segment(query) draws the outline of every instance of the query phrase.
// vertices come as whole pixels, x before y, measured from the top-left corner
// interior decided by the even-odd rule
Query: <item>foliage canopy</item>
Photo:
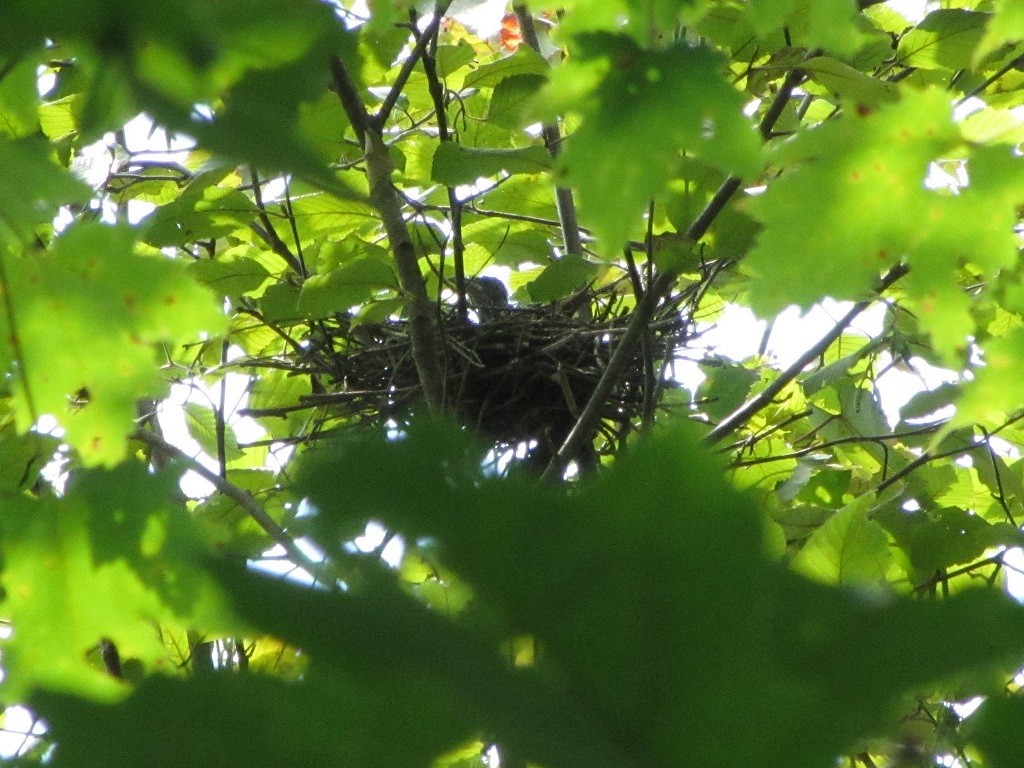
[[[502,9],[491,1],[362,3],[294,0],[6,2],[0,36],[0,608],[5,719],[29,712],[46,724],[14,751],[18,762],[61,766],[214,765],[655,767],[1019,765],[1024,609],[1008,597],[1024,511],[1024,295],[1020,235],[1024,202],[1024,14],[1012,0],[956,0],[913,19],[873,0],[571,0]],[[818,311],[824,302],[842,316],[784,366],[772,355],[772,328],[789,306]],[[760,347],[741,360],[718,353],[703,336],[742,308],[769,322]],[[908,372],[918,376],[912,395],[892,403]]]

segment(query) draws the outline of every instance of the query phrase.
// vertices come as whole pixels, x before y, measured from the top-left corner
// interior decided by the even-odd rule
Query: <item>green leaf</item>
[[[980,516],[955,507],[946,507],[931,511],[906,512],[902,510],[893,510],[880,519],[909,557],[911,563],[921,575],[927,577],[955,565],[969,563],[982,556],[987,550],[999,546],[1020,546],[1024,539],[1024,535],[1011,525],[1004,523],[991,524]]]
[[[303,194],[293,201],[292,209],[299,232],[305,238],[331,234],[334,238],[341,239],[345,236],[365,227],[373,221],[373,210],[365,201],[341,198],[324,193]],[[365,176],[360,180],[364,187],[359,191],[365,191]],[[351,177],[345,176],[346,184],[352,184]]]
[[[345,442],[331,455],[310,456],[299,483],[322,514],[321,542],[337,541],[334,531],[371,516],[412,539],[431,538],[442,561],[473,588],[477,605],[512,635],[533,635],[544,649],[544,670],[525,670],[520,681],[547,684],[545,714],[538,713],[533,691],[477,673],[457,680],[454,690],[478,703],[480,716],[525,760],[566,767],[594,764],[581,748],[565,749],[567,738],[615,761],[621,750],[641,764],[673,764],[684,760],[709,765],[824,766],[886,721],[886,711],[907,692],[959,670],[1016,669],[1024,609],[994,592],[972,592],[938,604],[899,599],[883,602],[800,578],[767,559],[765,529],[750,503],[727,488],[710,459],[686,432],[670,431],[636,446],[605,472],[571,491],[480,476],[481,453],[464,445],[457,432],[413,425],[403,438]],[[379,589],[361,599],[279,586],[280,598],[227,574],[224,581],[251,620],[308,647],[315,658],[350,667],[361,657],[438,670],[451,652],[486,670],[478,644],[456,641],[478,624],[453,619],[430,627],[423,614],[405,609]],[[497,683],[504,693],[482,705],[476,691]],[[370,465],[396,471],[384,484],[364,471]],[[706,739],[712,729],[724,729],[729,739]],[[728,572],[716,567],[725,551],[730,557]],[[566,696],[579,719],[566,717]],[[505,706],[518,714],[510,723]]]
[[[528,75],[537,76],[546,76],[552,68],[543,57],[528,46],[524,45],[518,48],[514,54],[480,66],[465,77],[464,88],[476,88],[495,87],[504,80],[516,76]]]
[[[793,301],[806,308],[826,295],[852,299],[861,297],[876,283],[879,273],[905,259],[912,267],[903,283],[922,324],[930,333],[939,352],[951,359],[959,353],[971,323],[967,299],[956,282],[955,268],[968,258],[985,274],[991,275],[1015,262],[1017,246],[1012,231],[1022,165],[999,148],[977,149],[970,161],[971,184],[957,195],[927,189],[924,184],[930,162],[951,151],[959,143],[945,94],[934,91],[904,93],[902,101],[862,117],[851,115],[809,131],[780,149],[775,161],[795,168],[773,183],[763,195],[751,201],[751,211],[766,225],[745,265],[754,277],[751,303],[756,312],[767,316]],[[975,221],[969,233],[953,222]],[[907,228],[910,219],[919,225]]]
[[[495,88],[490,101],[488,109],[487,120],[495,124],[506,128],[513,129],[522,127],[524,108],[536,94],[547,79],[540,75],[523,74],[509,77],[501,81]]]
[[[1012,0],[994,0],[995,12],[987,23],[984,34],[975,51],[973,63],[976,64],[989,54],[997,50],[1006,43],[1017,42],[1024,40],[1024,7]]]
[[[39,128],[40,121],[38,109],[37,76],[38,61],[33,57],[28,57],[5,70],[3,77],[0,81],[0,137],[7,139],[18,139],[35,133]]]
[[[298,126],[301,97],[307,95],[311,100],[319,98],[320,94],[305,94],[294,86],[298,83],[312,84],[318,82],[310,60],[274,69],[252,70],[235,85],[226,99],[226,107],[208,119],[194,112],[192,104],[182,104],[146,84],[136,84],[149,111],[163,124],[194,137],[206,148],[230,160],[251,165],[273,172],[291,172],[318,188],[337,197],[360,200],[362,195],[331,171],[317,153],[316,145],[323,142],[302,133]]]
[[[897,48],[897,57],[904,66],[928,69],[943,68],[954,70],[970,68],[990,16],[988,14],[960,9],[939,9],[931,12],[913,29],[903,35]]]
[[[40,128],[47,138],[54,141],[71,134],[76,130],[75,113],[75,105],[78,98],[76,94],[51,101],[44,102],[38,106]]]
[[[198,402],[186,402],[183,407],[186,423],[190,436],[197,441],[204,452],[208,455],[215,458],[219,456],[219,443],[216,414],[210,407]],[[239,458],[243,455],[238,445],[233,429],[225,424],[224,447],[226,460],[230,461]]]
[[[882,103],[897,101],[899,97],[899,91],[896,85],[877,79],[833,58],[818,56],[810,59],[802,64],[800,68],[807,71],[813,80],[837,94],[858,104],[876,106]]]
[[[869,517],[873,496],[865,495],[838,512],[812,534],[793,562],[793,567],[799,572],[823,582],[833,584],[866,584],[878,586],[886,582],[893,559],[888,537],[883,527]]]
[[[596,265],[579,256],[566,255],[546,267],[534,280],[527,284],[527,289],[532,300],[541,303],[549,303],[565,297],[585,284],[596,276],[598,269]]]
[[[818,48],[835,53],[844,57],[851,57],[864,45],[865,37],[858,28],[855,21],[859,8],[855,0],[814,0],[809,7],[809,26],[804,43],[810,49]]]
[[[792,12],[796,4],[796,0],[752,0],[747,4],[746,15],[751,27],[757,34],[762,35],[780,28]]]
[[[1024,330],[1017,329],[1004,336],[988,340],[983,346],[984,365],[977,369],[972,380],[964,384],[962,396],[958,402],[953,424],[962,425],[978,422],[989,424],[997,424],[1005,420],[1006,415],[1020,406],[1018,386],[1024,373]]]
[[[513,175],[517,173],[534,174],[551,166],[551,157],[543,146],[533,146],[517,149],[478,149],[468,148],[453,142],[442,142],[433,155],[432,174],[433,180],[445,185],[453,187],[463,184],[472,184],[485,177],[493,176],[503,171]]]
[[[13,237],[24,243],[31,242],[35,226],[52,221],[60,205],[71,203],[85,204],[91,194],[89,189],[51,161],[48,142],[35,137],[14,141],[0,140],[0,175],[5,181],[0,187],[0,235],[5,239]]]
[[[741,365],[727,361],[720,360],[706,362],[702,369],[707,376],[698,388],[696,393],[701,409],[712,419],[716,421],[723,419],[739,407],[746,399],[753,385],[760,377],[757,372]]]
[[[1017,695],[1012,696],[1001,695],[989,697],[971,718],[967,728],[969,741],[977,746],[982,754],[986,768],[1013,768],[1019,764],[1019,752],[1016,748],[1015,740],[1007,736],[1019,732],[1024,725],[1024,701]]]
[[[324,768],[343,766],[428,768],[439,753],[451,749],[472,735],[458,712],[444,702],[445,690],[426,674],[416,678],[366,668],[366,681],[327,676],[291,683],[256,675],[207,675],[190,679],[155,677],[144,681],[127,700],[114,706],[103,706],[50,692],[41,692],[32,698],[33,706],[46,717],[50,733],[61,742],[60,755],[53,760],[54,766],[91,766],[99,750],[109,768],[132,768],[146,764],[222,766],[227,762],[258,768],[294,765]],[[196,711],[207,713],[196,720]],[[378,684],[369,685],[371,674]]]
[[[583,109],[583,123],[568,140],[558,162],[566,181],[577,189],[581,217],[597,236],[604,255],[618,252],[631,234],[635,222],[652,198],[663,193],[678,164],[681,152],[690,152],[729,173],[750,174],[759,164],[758,135],[742,114],[743,97],[719,74],[724,62],[710,49],[679,44],[663,51],[640,50],[629,38],[609,35],[594,36],[587,37],[582,60],[601,62],[605,74]],[[546,89],[553,93],[576,86],[556,76]],[[639,103],[646,105],[641,111],[633,107]]]
[[[215,184],[218,178],[201,178],[189,185],[177,200],[160,207],[145,219],[145,241],[157,247],[168,247],[181,246],[195,241],[220,238],[245,226],[256,217],[257,210],[255,205],[244,193]]]
[[[202,603],[212,608],[210,588],[195,568],[196,544],[183,509],[170,503],[177,478],[166,474],[154,478],[142,464],[127,464],[112,472],[91,472],[77,479],[65,499],[33,499],[13,497],[8,501],[9,514],[1,527],[4,567],[1,579],[6,598],[0,607],[15,629],[4,645],[6,695],[16,697],[42,686],[108,700],[123,693],[121,684],[88,662],[86,653],[104,638],[114,640],[123,656],[171,670],[166,651],[153,624],[193,615]]]
[[[378,292],[385,289],[397,290],[397,281],[391,266],[384,260],[372,258],[362,258],[353,261],[332,272],[312,276],[304,282],[298,301],[298,309],[305,317],[314,318],[325,317],[337,312],[345,312],[355,305],[368,301]]]
[[[270,279],[270,273],[265,266],[255,259],[245,255],[248,249],[226,250],[213,259],[196,261],[188,267],[198,281],[221,295],[228,297],[237,297],[255,292]]]
[[[51,251],[7,263],[16,327],[4,327],[5,340],[15,333],[20,343],[18,350],[6,349],[7,360],[18,354],[23,373],[17,379],[20,428],[29,429],[40,414],[51,413],[68,429],[68,440],[87,464],[114,464],[125,458],[125,437],[134,427],[137,398],[162,396],[167,385],[158,368],[164,359],[153,346],[159,342],[174,345],[195,339],[200,332],[216,332],[226,325],[214,295],[190,279],[183,265],[162,257],[138,256],[133,251],[133,231],[126,227],[110,227],[94,223],[74,225],[57,238]]]

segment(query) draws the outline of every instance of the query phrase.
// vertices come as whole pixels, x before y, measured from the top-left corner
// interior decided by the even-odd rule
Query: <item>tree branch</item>
[[[129,437],[145,444],[151,449],[181,462],[189,469],[202,477],[213,485],[216,490],[233,501],[255,521],[271,539],[283,549],[293,563],[309,573],[324,585],[333,586],[337,580],[325,563],[313,561],[302,551],[287,533],[262,507],[249,492],[236,486],[177,447],[148,430],[138,429]]]
[[[414,32],[416,43],[412,51],[403,63],[402,67],[378,111],[371,119],[372,125],[379,130],[382,130],[408,79],[429,43],[436,36],[445,13],[453,0],[439,0],[435,5],[432,19],[422,34],[418,35]]]
[[[391,181],[393,167],[379,126],[370,119],[343,62],[335,55],[331,60],[331,68],[337,93],[344,109],[356,131],[363,143],[371,203],[379,213],[395,259],[401,289],[408,309],[412,352],[427,408],[438,414],[444,409],[444,379],[441,365],[440,340],[436,311],[427,294],[425,282],[419,267],[417,254],[401,211],[401,200]]]
[[[573,255],[583,255],[583,249],[575,203],[571,190],[567,187],[556,185],[555,190],[556,207],[559,219],[566,253]],[[540,55],[540,45],[533,18],[526,5],[517,3],[513,6],[524,42]],[[542,124],[541,135],[552,158],[558,158],[562,138],[556,122]]]
[[[762,391],[750,399],[723,420],[705,436],[704,441],[710,446],[715,444],[747,422],[752,416],[770,404],[776,395],[809,365],[822,355],[835,340],[839,338],[852,321],[877,299],[874,298],[858,302],[815,344],[807,350],[791,366],[781,373]],[[901,264],[890,270],[882,279],[876,292],[881,293],[906,274],[908,270],[906,266]]]

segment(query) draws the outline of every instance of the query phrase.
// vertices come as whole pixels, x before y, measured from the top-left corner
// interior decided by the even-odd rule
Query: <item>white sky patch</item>
[[[166,440],[181,449],[212,470],[218,471],[217,459],[205,453],[199,443],[190,436],[185,409],[186,403],[200,404],[218,411],[223,400],[225,421],[232,430],[239,443],[254,442],[264,437],[267,433],[253,418],[242,416],[238,413],[247,403],[251,377],[245,374],[228,372],[221,381],[209,386],[198,380],[173,384],[169,398],[161,402],[158,415],[160,426]],[[189,497],[198,498],[208,496],[214,490],[211,484],[193,472],[187,472],[182,480],[182,489]],[[231,348],[228,355],[229,361],[236,359],[244,354],[240,349]]]
[[[0,758],[8,760],[25,753],[35,745],[40,736],[44,735],[45,729],[39,719],[24,707],[15,705],[4,709],[2,715],[2,727],[0,727]]]
[[[912,22],[916,23],[922,19],[931,10],[939,5],[935,2],[928,2],[928,0],[889,0],[886,5],[899,13]]]

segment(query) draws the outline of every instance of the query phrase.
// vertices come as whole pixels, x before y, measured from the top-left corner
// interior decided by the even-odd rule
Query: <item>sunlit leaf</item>
[[[38,500],[12,498],[7,501],[10,512],[2,526],[4,602],[0,606],[15,631],[4,647],[6,673],[4,685],[8,695],[19,696],[39,686],[68,690],[109,700],[124,693],[123,685],[87,661],[87,653],[105,637],[114,641],[125,659],[133,657],[171,672],[167,656],[153,623],[187,615],[212,595],[194,564],[195,546],[184,511],[170,502],[174,477],[153,478],[141,465],[130,464],[109,473],[95,472],[83,475],[64,499]]]
[[[24,257],[7,265],[12,295],[14,327],[6,325],[5,339],[16,333],[18,348],[8,348],[7,355],[18,359],[19,416],[23,428],[29,428],[40,414],[50,413],[68,428],[68,439],[88,464],[115,464],[126,456],[124,436],[133,429],[138,397],[163,395],[167,386],[158,369],[162,359],[154,345],[161,342],[172,344],[195,340],[199,333],[219,330],[225,322],[211,293],[191,280],[182,265],[161,257],[139,256],[133,252],[133,232],[127,228],[84,223],[67,230],[47,253]]]
[[[901,38],[896,54],[906,66],[929,68],[945,67],[952,69],[966,68],[970,66],[977,47],[985,31],[988,14],[959,9],[939,9],[931,12],[914,28]]]

